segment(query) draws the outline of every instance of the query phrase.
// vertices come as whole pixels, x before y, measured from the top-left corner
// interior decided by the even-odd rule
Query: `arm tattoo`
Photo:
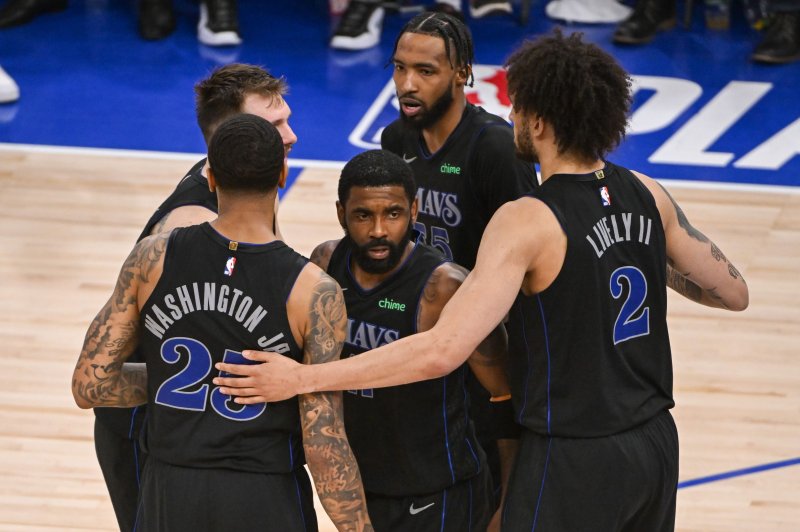
[[[371,531],[359,470],[345,433],[343,418],[341,391],[300,395],[301,420],[306,458],[314,480],[318,495],[326,511],[339,530]],[[310,327],[304,341],[304,362],[314,364],[338,359],[345,338],[346,316],[344,301],[341,291],[333,280],[323,272],[313,290],[309,312]]]
[[[123,265],[112,296],[90,325],[85,338],[83,348],[73,375],[73,394],[81,406],[133,406],[145,403],[147,399],[146,386],[146,371],[143,364],[124,364],[126,360],[137,347],[140,329],[137,291],[140,282],[146,282],[150,279],[153,269],[160,259],[166,247],[167,235],[154,238],[148,238],[136,246]]]
[[[153,226],[150,232],[150,235],[156,235],[162,233],[169,217],[171,213],[167,213]]]
[[[668,264],[666,273],[667,277],[667,286],[687,298],[698,303],[702,298],[702,288],[687,278],[688,274],[682,274],[676,270],[670,265]]]
[[[659,187],[663,190],[675,208],[679,224],[687,233],[691,237],[701,242],[709,242],[710,240],[701,232],[692,226],[680,207],[664,186],[657,182]]]
[[[717,261],[722,261],[723,263],[727,263],[729,275],[734,279],[739,279],[741,278],[744,283],[744,280],[740,273],[732,263],[728,260],[720,249],[711,241],[711,253],[713,258]]]

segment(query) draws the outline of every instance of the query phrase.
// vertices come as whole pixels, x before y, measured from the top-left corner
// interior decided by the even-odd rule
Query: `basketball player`
[[[438,379],[390,388],[352,390],[344,394],[345,427],[362,474],[370,516],[378,531],[450,531],[485,530],[495,507],[488,469],[468,417],[468,403],[464,394],[465,365]],[[429,329],[437,319],[443,306],[463,281],[466,270],[446,260],[435,248],[412,242],[413,226],[418,207],[412,170],[400,157],[382,149],[361,153],[346,164],[339,179],[337,213],[346,237],[318,245],[310,260],[328,272],[343,288],[348,317],[348,332],[341,356],[352,356],[417,332]],[[470,359],[471,367],[496,398],[510,394],[503,364],[506,351],[505,328],[497,327]],[[496,402],[499,420],[512,428],[516,427],[510,405],[503,420],[504,403]]]
[[[462,21],[448,14],[425,12],[411,19],[401,30],[396,40],[392,58],[394,69],[393,77],[400,106],[400,117],[384,130],[381,141],[382,147],[403,157],[412,167],[418,187],[419,212],[415,227],[420,233],[420,241],[436,247],[450,260],[468,269],[474,266],[479,242],[489,219],[502,204],[518,198],[537,185],[533,165],[520,160],[515,155],[512,129],[505,120],[467,102],[464,87],[473,83],[472,64],[474,56],[473,42],[469,30]],[[496,486],[501,484],[498,470],[501,462],[510,462],[509,455],[499,460],[496,446],[490,435],[491,417],[488,394],[469,373],[467,379],[473,406],[473,414],[479,439],[488,454]],[[511,442],[500,442],[505,454],[510,454]]]
[[[338,359],[345,333],[346,317],[341,291],[330,277],[276,238],[272,230],[274,199],[281,176],[285,171],[283,143],[277,129],[262,118],[244,114],[221,124],[209,143],[208,186],[218,190],[219,216],[213,221],[140,240],[123,266],[113,295],[89,328],[73,377],[73,393],[79,407],[110,406],[128,407],[148,402],[148,414],[142,439],[148,458],[142,477],[136,530],[223,530],[232,515],[238,530],[300,531],[316,529],[312,492],[303,464],[307,458],[322,503],[339,530],[371,530],[357,465],[344,433],[340,393],[308,395],[287,401],[241,408],[210,385],[213,362],[243,363],[242,349],[258,346],[308,364]],[[147,364],[125,363],[138,346]]]
[[[524,429],[503,512],[503,530],[634,530],[665,531],[674,529],[678,465],[678,433],[668,410],[673,406],[671,353],[666,321],[666,286],[703,305],[738,311],[748,307],[749,291],[739,271],[712,241],[692,226],[676,202],[655,180],[606,161],[605,156],[623,139],[631,97],[629,76],[605,51],[583,42],[580,33],[566,37],[559,32],[523,44],[506,62],[516,142],[521,155],[540,162],[542,185],[536,192],[500,207],[484,233],[475,268],[444,309],[434,328],[346,360],[321,366],[301,366],[269,353],[245,352],[245,358],[268,362],[241,372],[249,377],[238,383],[229,378],[217,379],[223,393],[250,396],[237,399],[242,405],[321,390],[373,388],[435,378],[456,369],[510,310],[509,342],[512,365],[511,380],[516,415]]]
[[[266,119],[279,130],[287,156],[297,138],[288,123],[291,111],[284,98],[287,88],[283,78],[276,78],[261,67],[244,64],[230,64],[217,69],[206,79],[195,86],[197,119],[207,144],[220,122],[240,113],[249,113]],[[145,458],[138,446],[139,429],[145,416],[145,406],[132,409],[98,408],[94,410],[96,416],[94,436],[96,452],[110,496],[120,530],[130,532],[134,528],[140,474]],[[215,219],[217,210],[217,196],[209,188],[206,176],[207,162],[204,158],[192,167],[173,192],[154,213],[139,236],[139,240],[151,235],[168,232],[175,228],[198,224]],[[274,222],[276,234],[280,237],[276,218]]]

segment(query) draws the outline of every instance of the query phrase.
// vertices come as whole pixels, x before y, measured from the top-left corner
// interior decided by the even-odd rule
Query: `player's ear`
[[[419,198],[415,197],[411,204],[411,210],[410,208],[411,216],[411,222],[412,224],[416,222],[417,217],[418,213],[418,199]]]
[[[281,189],[285,187],[288,176],[288,165],[285,161],[278,181],[278,188],[282,188]]]
[[[467,83],[472,71],[471,66],[464,66],[457,69],[456,72],[456,83],[458,87],[464,87]]]
[[[216,182],[214,174],[212,169],[209,165],[206,170],[209,189],[212,193],[216,191]]]
[[[341,204],[337,199],[336,203],[337,217],[342,228],[344,229],[346,228],[345,211],[344,207]]]

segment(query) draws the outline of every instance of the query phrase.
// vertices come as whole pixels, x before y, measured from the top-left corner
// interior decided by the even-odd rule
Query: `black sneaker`
[[[242,40],[239,34],[238,16],[236,0],[203,0],[200,6],[200,19],[198,25],[198,39],[201,43],[211,46],[228,46],[241,44]]]
[[[766,29],[763,39],[756,47],[751,57],[753,61],[772,64],[789,63],[800,59],[800,13],[793,12],[775,14]]]
[[[471,17],[476,19],[499,14],[508,14],[512,13],[512,7],[510,2],[506,0],[469,0],[469,8]]]
[[[330,46],[335,49],[354,50],[361,50],[373,47],[379,44],[385,11],[381,3],[362,0],[352,0],[343,15],[331,39]]]

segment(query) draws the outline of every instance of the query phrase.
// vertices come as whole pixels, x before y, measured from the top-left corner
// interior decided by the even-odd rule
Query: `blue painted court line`
[[[800,457],[792,459],[755,466],[707,476],[689,480],[678,483],[678,489],[680,489],[727,479],[761,472],[769,470],[792,466],[793,465],[800,465]]]

